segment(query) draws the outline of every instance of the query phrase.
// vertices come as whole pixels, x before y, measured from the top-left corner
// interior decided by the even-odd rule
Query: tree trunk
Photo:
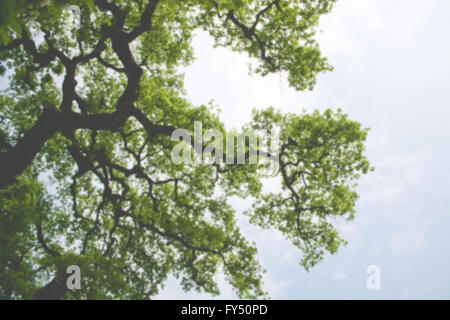
[[[53,278],[53,280],[43,287],[37,290],[34,295],[34,299],[39,300],[62,300],[64,297],[67,290],[67,285],[65,280],[64,277],[58,276],[58,275]]]
[[[33,128],[29,130],[12,150],[0,155],[0,190],[4,188],[15,181],[16,177],[23,172],[39,152],[45,143],[56,131],[58,124],[57,110],[53,108],[54,109],[46,109]]]

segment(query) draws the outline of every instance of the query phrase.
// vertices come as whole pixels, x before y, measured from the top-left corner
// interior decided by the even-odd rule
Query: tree
[[[278,229],[304,253],[300,264],[308,269],[321,260],[326,252],[335,253],[344,241],[333,226],[332,219],[339,216],[352,219],[357,198],[354,180],[371,168],[363,152],[367,131],[340,111],[331,111],[284,115],[273,107],[255,111],[244,130],[278,132],[280,143],[276,170],[269,161],[203,164],[177,163],[171,160],[172,149],[180,142],[170,138],[175,129],[185,129],[192,134],[195,120],[201,122],[204,130],[215,129],[228,135],[212,106],[194,106],[185,98],[179,66],[190,63],[193,58],[190,43],[194,30],[201,28],[209,32],[218,45],[246,53],[258,61],[251,71],[264,76],[276,72],[286,72],[291,86],[298,90],[313,89],[317,74],[332,69],[313,40],[319,17],[331,10],[334,0],[289,1],[209,0],[143,0],[127,1],[85,0],[77,2],[81,10],[81,28],[67,28],[66,1],[56,1],[47,6],[38,1],[26,1],[34,10],[35,24],[26,24],[27,11],[9,1],[2,2],[16,18],[0,22],[0,70],[9,75],[9,86],[0,96],[0,242],[0,297],[5,298],[148,298],[156,294],[170,274],[178,277],[184,289],[219,293],[213,276],[222,271],[240,298],[265,297],[262,285],[262,269],[255,257],[256,249],[240,232],[236,222],[236,213],[228,202],[231,196],[249,197],[253,202],[252,209],[246,212],[251,222],[261,227]],[[82,280],[81,289],[69,291],[65,283],[69,264],[80,266]],[[279,178],[282,186],[278,193],[265,194],[262,190],[262,178]],[[260,143],[253,145],[246,139],[244,145],[246,160],[254,147],[261,154],[274,159]],[[241,155],[233,148],[222,156],[235,159]],[[200,144],[203,152],[212,142]]]

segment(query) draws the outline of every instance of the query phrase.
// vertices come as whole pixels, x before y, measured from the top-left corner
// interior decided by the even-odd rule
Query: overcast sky
[[[239,127],[249,120],[252,107],[263,108],[272,105],[284,111],[297,112],[304,108],[308,110],[332,108],[340,108],[352,118],[371,128],[367,144],[367,155],[377,170],[361,179],[358,190],[360,194],[355,221],[338,224],[338,229],[350,243],[333,256],[328,256],[308,273],[298,265],[302,253],[275,231],[264,231],[248,225],[245,218],[241,219],[242,231],[259,246],[258,256],[265,270],[265,288],[273,299],[350,299],[450,299],[450,293],[450,70],[450,2],[446,0],[339,0],[333,12],[322,19],[318,38],[322,49],[336,70],[320,76],[313,92],[296,92],[288,86],[283,75],[275,75],[264,78],[248,75],[248,57],[223,49],[214,49],[209,35],[199,32],[194,42],[197,61],[186,71],[186,86],[189,98],[195,104],[204,104],[213,99],[222,110],[222,119],[228,128]],[[166,299],[187,298],[212,298],[208,295],[183,292],[176,279],[171,279],[158,297]],[[369,265],[378,265],[381,269],[381,290],[368,290],[366,286],[366,270]],[[219,277],[223,294],[216,298],[236,298],[228,285]],[[248,201],[236,200],[232,202],[238,213],[249,207]]]

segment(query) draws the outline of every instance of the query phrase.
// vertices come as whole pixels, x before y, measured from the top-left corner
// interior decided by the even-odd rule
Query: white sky
[[[341,223],[338,227],[350,244],[333,256],[328,256],[308,273],[299,266],[300,252],[276,232],[263,231],[249,225],[242,219],[242,230],[258,244],[260,261],[266,270],[265,287],[273,299],[414,299],[450,299],[450,151],[450,43],[448,33],[450,29],[450,2],[446,0],[339,0],[333,12],[322,19],[321,32],[318,37],[322,50],[335,68],[333,72],[321,75],[313,92],[296,92],[288,87],[283,75],[275,75],[264,78],[248,75],[247,57],[224,49],[212,49],[212,41],[206,34],[199,32],[194,42],[197,61],[186,70],[186,85],[188,96],[194,104],[205,104],[213,99],[222,110],[222,119],[228,128],[238,127],[250,120],[251,108],[263,108],[272,105],[286,111],[297,112],[304,108],[308,110],[340,107],[354,119],[371,128],[367,145],[367,154],[376,171],[364,177],[360,182],[356,219],[349,223]],[[175,279],[170,279],[158,299],[211,298],[209,295],[183,292]],[[366,268],[374,264],[381,267],[382,290],[370,290],[366,288]],[[219,278],[223,294],[216,298],[236,298],[230,288]],[[233,204],[239,213],[249,206],[248,201],[236,200]]]

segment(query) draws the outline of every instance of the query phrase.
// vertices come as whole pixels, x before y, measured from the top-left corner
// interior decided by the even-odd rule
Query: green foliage
[[[0,191],[0,242],[2,250],[0,252],[0,299],[15,298],[32,298],[35,290],[39,286],[43,276],[42,272],[35,267],[40,264],[43,254],[36,237],[35,225],[40,224],[47,219],[47,215],[51,216],[49,199],[45,195],[43,188],[37,181],[28,174],[24,174],[15,185],[11,185],[6,189]]]
[[[262,285],[262,269],[255,257],[257,248],[240,233],[235,210],[228,203],[232,195],[254,200],[253,208],[247,212],[251,222],[263,228],[277,228],[303,252],[302,264],[307,270],[321,260],[326,252],[335,253],[343,241],[333,226],[334,217],[352,218],[357,197],[354,181],[369,170],[369,164],[363,153],[367,130],[340,112],[282,114],[274,108],[255,110],[253,120],[243,129],[266,130],[280,133],[280,153],[278,170],[273,170],[267,161],[254,164],[176,164],[171,159],[171,151],[178,142],[172,140],[170,134],[176,127],[194,131],[194,121],[202,122],[203,130],[216,129],[225,135],[229,133],[211,105],[194,106],[186,99],[179,67],[193,61],[192,34],[199,28],[209,31],[219,45],[246,53],[256,61],[253,70],[260,75],[287,71],[290,84],[298,90],[312,89],[318,74],[331,69],[314,40],[315,29],[320,16],[329,12],[334,0],[292,2],[287,0],[272,1],[222,0],[117,1],[112,5],[103,0],[76,2],[82,10],[81,29],[68,30],[63,10],[68,2],[52,0],[52,6],[41,6],[39,1],[2,1],[0,29],[0,73],[9,70],[9,87],[0,94],[0,162],[9,157],[21,144],[39,137],[39,133],[54,127],[48,137],[42,135],[42,145],[16,181],[0,191],[0,298],[33,298],[37,290],[54,279],[64,278],[67,266],[74,264],[81,267],[82,286],[80,290],[62,292],[62,297],[77,299],[127,298],[144,300],[157,294],[170,274],[178,277],[184,289],[219,294],[215,276],[222,272],[241,298],[267,297]],[[282,188],[277,194],[262,193],[262,178],[280,179]],[[35,26],[26,25],[28,4],[36,8]],[[37,137],[26,136],[35,128]]]
[[[252,222],[264,228],[275,227],[304,252],[301,263],[307,270],[323,258],[325,250],[334,254],[342,243],[346,243],[339,236],[330,220],[334,217],[344,216],[352,220],[358,195],[354,190],[356,184],[352,182],[370,170],[369,163],[363,154],[367,130],[361,128],[360,124],[350,120],[339,110],[335,114],[329,109],[322,114],[317,111],[311,114],[296,115],[292,114],[282,115],[271,109],[254,112],[255,128],[263,127],[269,122],[279,125],[281,129],[281,141],[288,141],[280,147],[280,170],[282,178],[282,189],[280,193],[263,195],[255,203],[252,210],[248,212]]]

